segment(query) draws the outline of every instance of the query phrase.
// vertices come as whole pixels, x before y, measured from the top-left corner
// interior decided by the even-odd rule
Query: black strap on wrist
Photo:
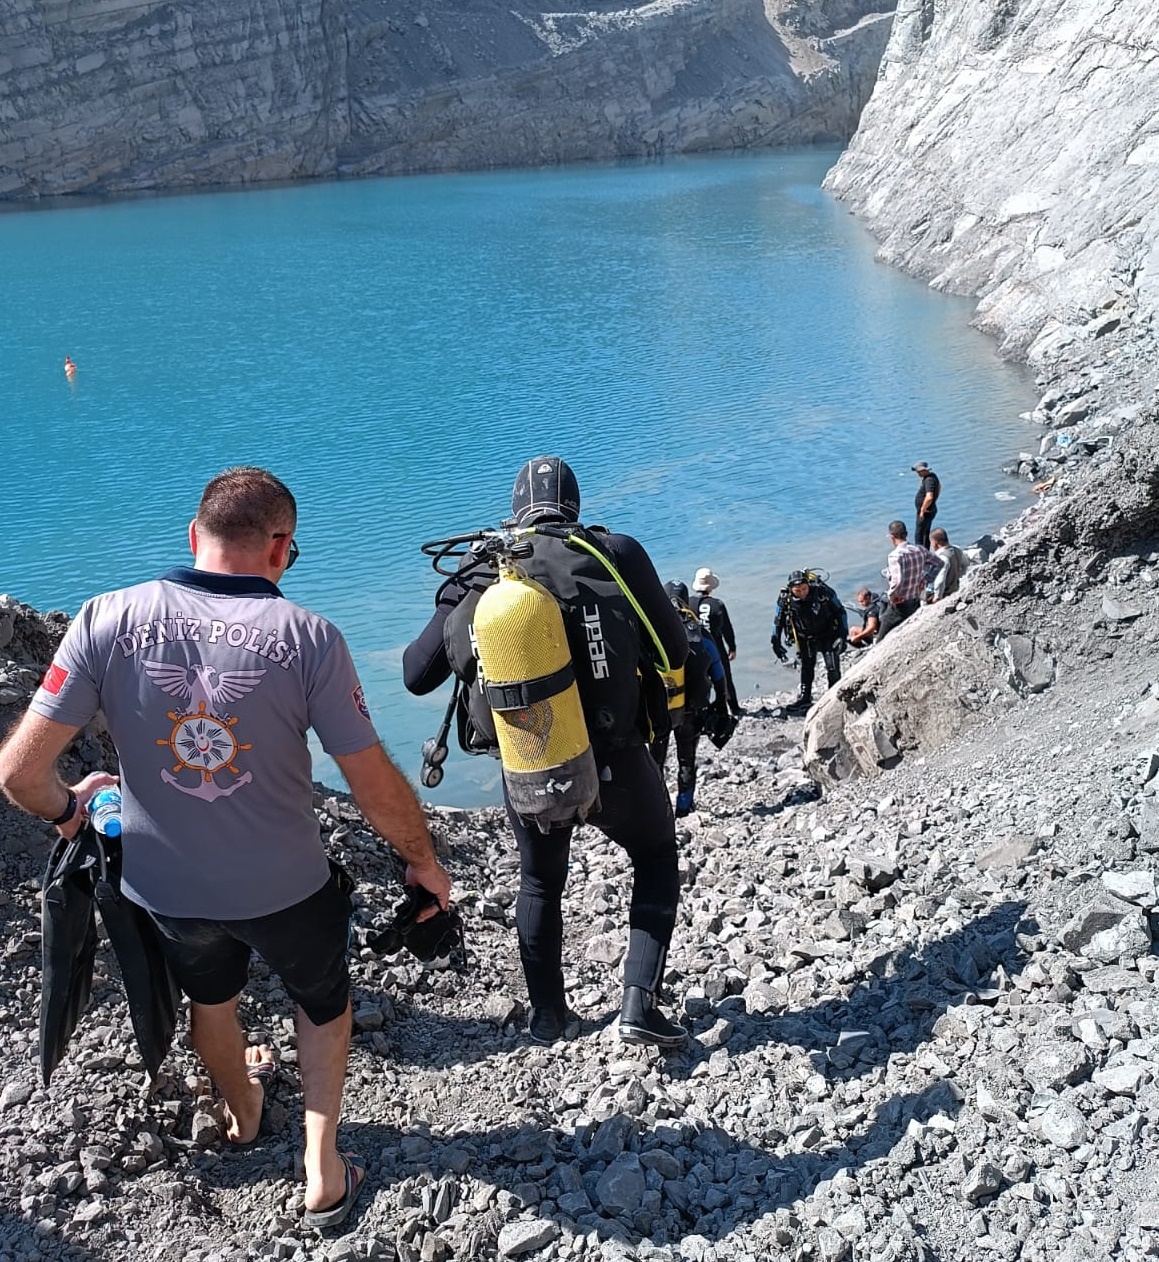
[[[78,802],[77,795],[72,789],[68,789],[65,809],[59,816],[46,822],[53,826],[61,826],[72,820],[78,811]]]

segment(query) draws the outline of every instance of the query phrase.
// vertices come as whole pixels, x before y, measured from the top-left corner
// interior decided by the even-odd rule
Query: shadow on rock
[[[368,1158],[374,1198],[360,1226],[374,1230],[380,1218],[403,1247],[399,1256],[425,1256],[438,1250],[423,1244],[457,1209],[463,1175],[500,1191],[490,1212],[478,1214],[468,1256],[490,1252],[497,1238],[503,1256],[542,1247],[566,1231],[619,1240],[630,1248],[648,1240],[654,1245],[681,1243],[681,1257],[697,1258],[696,1238],[707,1247],[757,1219],[768,1219],[770,1256],[777,1241],[776,1211],[809,1194],[822,1182],[887,1157],[910,1130],[925,1131],[928,1120],[951,1119],[961,1106],[948,1084],[938,1083],[923,1092],[889,1098],[866,1125],[842,1142],[827,1145],[809,1129],[775,1138],[765,1146],[736,1138],[727,1129],[697,1121],[652,1124],[619,1112],[568,1131],[554,1126],[501,1127],[482,1133],[461,1130],[445,1136],[408,1133],[372,1122],[344,1126],[344,1135]],[[865,1226],[851,1220],[840,1229],[858,1234]]]
[[[1034,933],[1038,926],[1023,919],[1026,903],[1008,901],[931,944],[882,953],[866,966],[866,975],[847,996],[827,999],[810,1008],[773,1015],[751,1014],[742,995],[724,999],[712,1011],[725,1021],[724,1030],[710,1028],[707,1047],[703,1037],[669,1066],[674,1075],[693,1077],[697,1066],[712,1056],[715,1048],[726,1047],[730,1055],[741,1054],[762,1044],[774,1042],[802,1048],[811,1055],[815,1069],[829,1080],[848,1080],[886,1063],[892,1054],[914,1051],[930,1039],[940,1018],[954,1005],[991,1002],[999,990],[990,984],[999,972],[1008,978],[1019,972],[1027,960],[1017,941],[1018,932]]]
[[[83,1224],[77,1232],[73,1232],[67,1245],[61,1244],[58,1237],[38,1231],[36,1224],[22,1219],[0,1208],[0,1256],[33,1259],[46,1259],[50,1257],[66,1257],[72,1262],[106,1262],[108,1255],[103,1247],[95,1252],[86,1247],[81,1236],[86,1228]]]

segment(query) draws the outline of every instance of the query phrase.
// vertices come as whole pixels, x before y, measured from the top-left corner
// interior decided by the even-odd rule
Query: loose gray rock
[[[1102,615],[1110,622],[1127,622],[1142,616],[1142,610],[1104,593],[1101,602]]]
[[[1069,1151],[1076,1149],[1087,1140],[1088,1130],[1086,1120],[1076,1107],[1063,1101],[1057,1101],[1048,1108],[1037,1121],[1038,1128],[1044,1139],[1059,1148]]]
[[[975,866],[984,871],[1015,867],[1035,853],[1039,847],[1039,842],[1035,837],[1011,836],[975,856]]]
[[[1147,1064],[1132,1057],[1112,1063],[1094,1072],[1092,1079],[1101,1089],[1116,1095],[1134,1097],[1151,1075],[1151,1070]]]
[[[962,1185],[962,1195],[965,1200],[975,1204],[995,1195],[1001,1189],[1003,1182],[1002,1171],[990,1163],[983,1163],[972,1168],[968,1173]]]
[[[32,1095],[33,1087],[28,1083],[13,1082],[6,1085],[0,1093],[0,1112],[8,1110],[18,1105],[26,1103]]]
[[[607,1213],[613,1215],[631,1215],[640,1208],[646,1187],[644,1172],[638,1157],[633,1154],[624,1153],[614,1159],[600,1177],[596,1186],[596,1196],[601,1208]]]
[[[1091,1062],[1089,1054],[1081,1043],[1057,1040],[1039,1044],[1031,1050],[1024,1067],[1025,1078],[1039,1091],[1055,1090],[1078,1082],[1089,1074]]]
[[[1033,695],[1045,691],[1054,682],[1056,673],[1056,659],[1032,636],[1011,634],[997,637],[997,644],[1008,662],[1010,683],[1021,693]]]
[[[505,1225],[499,1233],[498,1242],[498,1249],[500,1257],[519,1257],[536,1251],[558,1239],[560,1233],[558,1225],[548,1220],[520,1220]]]
[[[1111,894],[1120,899],[1149,909],[1155,907],[1159,900],[1154,872],[1141,870],[1128,872],[1104,872],[1101,878],[1103,885]]]
[[[1114,963],[1123,953],[1143,954],[1150,946],[1150,936],[1138,908],[1106,893],[1098,895],[1072,918],[1063,929],[1060,938],[1063,945],[1101,963]]]

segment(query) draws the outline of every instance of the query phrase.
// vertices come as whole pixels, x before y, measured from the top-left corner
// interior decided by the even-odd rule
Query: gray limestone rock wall
[[[848,138],[872,89],[892,18],[892,0],[656,0],[649,4],[598,4],[584,11],[473,0],[446,7],[419,0],[255,0],[128,3],[124,0],[10,0],[0,8],[0,197],[15,199],[84,192],[117,192],[321,177],[534,164]]]
[[[864,218],[881,241],[881,258],[928,277],[937,288],[980,297],[977,322],[1002,339],[1003,349],[1047,369],[1088,341],[1119,327],[1151,325],[1159,294],[1159,7],[1150,0],[901,0],[877,87],[854,140],[828,179],[828,186]]]
[[[1011,526],[994,560],[971,571],[962,597],[919,614],[858,663],[818,705],[806,726],[808,769],[822,783],[881,772],[908,756],[925,755],[971,725],[1001,721],[1003,713],[1052,688],[1060,670],[1080,670],[1092,644],[1114,643],[1127,619],[1151,608],[1150,601],[1122,604],[1114,587],[1127,573],[1146,572],[1159,530],[1159,474],[1154,441],[1159,384],[1154,321],[1159,293],[1159,8],[1150,0],[901,0],[876,88],[855,137],[827,179],[827,186],[865,220],[881,242],[879,258],[927,278],[934,287],[979,297],[975,323],[998,338],[1003,353],[1030,361],[1044,393],[1030,420],[1043,429],[1011,469],[1035,481],[1043,503]]]

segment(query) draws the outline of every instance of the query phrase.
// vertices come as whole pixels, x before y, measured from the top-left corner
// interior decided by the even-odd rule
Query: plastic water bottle
[[[94,794],[89,804],[89,814],[93,828],[106,837],[117,838],[121,833],[121,794],[117,787],[105,787]]]

